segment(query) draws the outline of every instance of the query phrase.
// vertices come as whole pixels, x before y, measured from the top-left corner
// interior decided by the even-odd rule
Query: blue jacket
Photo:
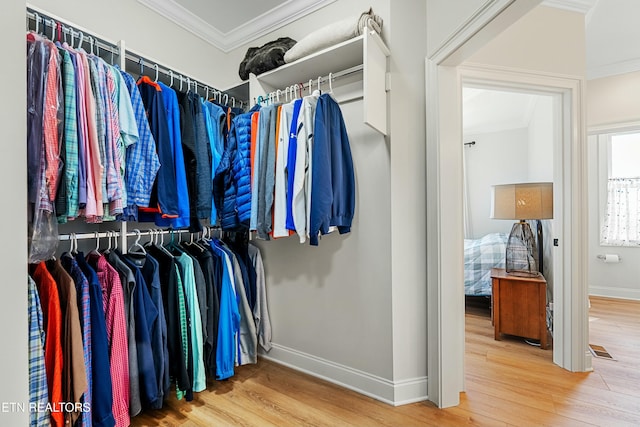
[[[213,186],[213,196],[221,228],[225,230],[232,230],[236,229],[239,223],[236,207],[236,196],[237,194],[236,183],[233,177],[233,160],[236,156],[237,145],[235,135],[235,120],[233,120],[226,139],[224,151],[214,177]]]
[[[233,161],[233,177],[237,188],[236,201],[239,222],[248,226],[251,214],[251,117],[254,112],[259,110],[260,106],[256,106],[248,112],[234,117],[235,132],[235,136],[237,147]]]
[[[316,108],[314,130],[314,141],[312,151],[313,164],[312,173],[311,206],[309,232],[311,245],[318,245],[318,233],[327,234],[330,226],[337,226],[340,235],[350,231],[355,209],[355,182],[353,164],[347,132],[339,105],[328,94],[324,94],[319,97]]]
[[[220,261],[222,269],[222,279],[217,283],[220,305],[216,353],[216,379],[221,380],[228,378],[234,375],[235,356],[235,339],[240,327],[240,316],[233,286],[233,275],[232,266],[228,256],[217,241],[211,241],[210,245],[213,253]]]

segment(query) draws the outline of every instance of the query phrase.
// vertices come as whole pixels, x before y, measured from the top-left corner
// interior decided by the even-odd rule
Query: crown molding
[[[223,33],[173,0],[138,0],[138,2],[151,9],[200,38],[226,53],[284,26],[335,1],[336,0],[290,0],[271,10],[249,21],[229,32]]]
[[[542,5],[571,11],[578,12],[585,14],[594,6],[597,0],[546,0],[542,2]]]
[[[640,71],[640,58],[630,60],[589,68],[586,74],[587,80],[591,80],[594,79]]]

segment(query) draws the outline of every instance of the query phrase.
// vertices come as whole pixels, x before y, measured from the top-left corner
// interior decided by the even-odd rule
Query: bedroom
[[[557,104],[552,95],[530,92],[517,91],[468,83],[463,87],[463,157],[464,164],[465,284],[465,299],[468,308],[478,309],[488,318],[491,314],[491,267],[504,268],[507,239],[514,221],[491,219],[492,185],[532,182],[554,182],[554,115],[557,110]],[[547,283],[547,302],[553,302],[552,220],[542,220],[542,271]],[[547,327],[551,330],[551,305],[546,305]],[[531,221],[531,226],[536,234],[536,221]]]

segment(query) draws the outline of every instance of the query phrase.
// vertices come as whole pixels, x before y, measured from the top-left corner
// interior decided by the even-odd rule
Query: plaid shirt
[[[103,304],[109,352],[110,369],[113,391],[113,415],[116,421],[116,427],[126,427],[130,425],[129,410],[129,374],[127,326],[124,309],[124,293],[118,272],[109,264],[104,256],[98,256],[90,254],[88,258],[91,266],[95,269],[102,289]]]
[[[60,148],[59,143],[58,127],[59,89],[59,68],[58,53],[57,49],[53,43],[47,42],[49,53],[50,51],[48,70],[46,83],[45,104],[43,119],[43,125],[45,149],[46,160],[45,173],[45,179],[48,192],[48,201],[49,209],[51,212],[54,206],[50,203],[55,200],[57,189],[58,176],[60,164],[59,153]]]
[[[103,69],[95,63],[94,57],[85,53],[88,62],[91,85],[91,91],[95,99],[95,115],[98,146],[100,159],[100,163],[105,169],[106,165],[106,135],[107,129],[105,111],[105,93],[104,82],[105,78]],[[98,204],[102,200],[103,204],[107,202],[106,175],[103,168],[103,172],[100,178],[100,186],[102,195],[102,199],[97,199]]]
[[[45,343],[45,334],[43,328],[43,315],[39,297],[36,289],[36,285],[33,279],[29,276],[28,281],[28,306],[29,328],[29,403],[45,410],[40,411],[30,411],[30,427],[46,427],[50,426],[50,413],[45,409],[49,399],[45,363],[44,347]]]
[[[90,58],[97,69],[98,73],[98,78],[101,106],[102,121],[104,125],[104,152],[103,163],[104,167],[103,182],[103,200],[105,207],[103,220],[114,220],[116,215],[123,213],[122,192],[122,182],[119,172],[119,166],[117,158],[117,143],[116,139],[121,139],[117,116],[114,111],[113,98],[113,94],[115,90],[115,85],[112,78],[109,74],[109,67],[103,60],[94,56]]]
[[[143,103],[135,81],[132,76],[121,70],[120,70],[130,95],[132,105],[138,128],[139,138],[137,142],[127,148],[126,159],[126,182],[128,198],[128,208],[136,206],[147,207],[149,204],[153,184],[160,165],[156,151],[156,145],[150,130],[149,125]]]
[[[65,171],[67,191],[67,219],[72,220],[78,216],[79,210],[79,201],[78,196],[79,184],[78,169],[79,165],[78,142],[77,103],[77,98],[75,77],[75,71],[70,53],[65,49],[60,49],[59,51],[62,57],[62,63],[64,95],[64,133],[66,157],[66,167]]]
[[[185,366],[188,366],[189,354],[190,349],[188,343],[188,338],[189,330],[187,318],[187,309],[183,284],[181,278],[178,266],[175,265],[177,281],[178,305],[179,312],[181,344],[182,352],[185,362]],[[178,400],[181,400],[185,395],[189,396],[190,390],[181,390],[176,382],[176,395]]]

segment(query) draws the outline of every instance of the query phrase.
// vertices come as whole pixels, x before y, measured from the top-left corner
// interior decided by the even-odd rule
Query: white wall
[[[575,76],[581,77],[585,75],[585,43],[584,16],[580,13],[542,6],[538,6],[500,34],[492,41],[469,58],[468,63],[490,64],[494,66],[499,66],[536,72],[548,72],[556,75]]]
[[[61,19],[115,42],[124,39],[128,49],[145,56],[177,71],[183,72],[194,78],[218,88],[224,88],[225,70],[219,66],[227,60],[224,54],[214,47],[135,0],[111,0],[107,3],[94,1],[61,0],[53,2],[46,0],[30,0],[31,5],[57,16]]]
[[[391,50],[390,136],[387,140],[362,124],[362,101],[345,104],[343,108],[350,137],[356,171],[358,202],[353,230],[350,236],[329,236],[321,241],[320,248],[307,248],[289,240],[263,243],[274,333],[275,347],[268,357],[359,390],[389,402],[402,403],[426,398],[427,353],[424,221],[425,216],[424,171],[424,74],[423,63],[425,55],[424,9],[382,1],[371,3],[340,0],[251,44],[260,45],[283,34],[298,39],[340,16],[358,15],[370,5],[384,20],[383,38]],[[229,55],[240,61],[247,49],[243,46]],[[403,31],[411,25],[417,32]],[[238,73],[236,66],[229,72]]]
[[[529,163],[528,168],[528,182],[546,182],[553,181],[553,157],[554,135],[554,99],[550,96],[538,96],[530,120],[528,129],[529,133],[528,138],[528,151],[527,158]]]
[[[391,1],[389,48],[392,53],[390,59],[391,87],[390,98],[390,133],[389,146],[391,154],[391,201],[392,260],[393,362],[394,382],[407,384],[416,388],[405,396],[401,390],[396,391],[396,401],[415,400],[426,397],[427,349],[426,229],[426,198],[425,183],[426,179],[425,82],[424,60],[426,56],[426,2],[405,2]]]
[[[491,186],[495,185],[515,183],[528,181],[529,165],[527,161],[529,142],[529,128],[520,128],[494,132],[464,135],[464,142],[475,141],[475,146],[465,146],[464,151],[466,166],[466,176],[469,192],[469,201],[473,238],[479,238],[487,234],[496,232],[509,233],[514,221],[491,219]]]
[[[427,3],[427,15],[428,19],[427,32],[427,43],[428,57],[432,56],[439,47],[445,43],[452,33],[463,25],[483,4],[488,3],[486,0],[459,0],[455,2],[455,7],[451,7],[452,4],[450,0],[429,0]]]
[[[0,324],[2,328],[2,351],[0,357],[0,375],[3,385],[0,389],[0,403],[18,402],[24,405],[28,403],[27,290],[27,233],[26,210],[27,203],[26,184],[26,77],[24,6],[21,2],[11,2],[4,5],[0,22],[0,34],[4,44],[3,53],[3,64],[0,68],[0,81],[4,82],[3,101],[0,105],[0,124],[3,130],[3,141],[0,148],[0,167],[1,197],[9,208],[0,212],[0,232],[5,240],[0,249],[3,289],[0,301]],[[0,426],[23,426],[29,424],[28,412],[13,409],[9,406],[9,411],[0,411]]]
[[[606,247],[600,245],[600,223],[606,200],[602,200],[601,185],[607,186],[600,181],[598,174],[600,162],[596,137],[590,137],[588,149],[589,192],[591,196],[589,202],[589,294],[620,298],[640,299],[640,248]],[[587,111],[588,129],[608,128],[640,121],[640,72],[631,73],[590,80],[587,84]],[[617,253],[623,261],[616,264],[607,264],[596,258],[597,254]]]

